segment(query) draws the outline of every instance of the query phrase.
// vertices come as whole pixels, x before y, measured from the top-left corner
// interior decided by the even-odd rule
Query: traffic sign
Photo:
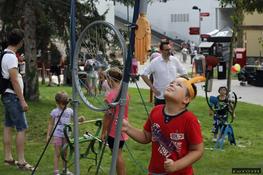
[[[201,11],[200,16],[204,17],[208,17],[210,15],[209,12],[202,12]]]
[[[189,27],[189,34],[192,35],[199,35],[200,33],[200,28],[198,27]]]

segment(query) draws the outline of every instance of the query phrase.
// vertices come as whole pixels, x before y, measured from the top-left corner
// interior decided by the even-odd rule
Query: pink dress
[[[114,114],[114,118],[109,135],[110,136],[114,138],[115,138],[116,128],[119,114],[120,106],[121,105],[117,105],[115,109],[110,109],[113,114]],[[110,103],[114,101],[117,96],[119,92],[120,91],[113,89],[115,90],[110,90],[107,94],[105,98],[106,103]],[[129,101],[129,97],[127,94],[126,98],[127,100],[126,102],[124,115],[123,119],[129,120],[128,119],[128,107]],[[121,140],[126,140],[128,139],[128,135],[126,133],[122,132],[122,135]]]

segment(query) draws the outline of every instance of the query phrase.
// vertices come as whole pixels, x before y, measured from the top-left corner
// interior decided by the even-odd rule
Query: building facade
[[[233,9],[227,8],[220,8],[219,0],[198,0],[200,1],[192,0],[169,0],[165,2],[158,0],[154,0],[148,4],[147,11],[147,17],[151,23],[152,29],[164,35],[173,38],[177,38],[181,39],[185,41],[194,41],[197,45],[200,42],[199,35],[189,35],[189,27],[196,27],[200,28],[200,34],[208,33],[216,29],[220,29],[230,25],[231,28],[232,24],[230,18],[231,13]],[[116,3],[115,10],[115,15],[119,17],[130,21],[132,20],[133,8],[125,6],[119,3]]]
[[[263,54],[263,14],[260,14],[256,12],[252,13],[249,13],[245,14],[245,17],[243,23],[243,47],[246,48],[247,52],[247,56],[251,58],[262,58]]]

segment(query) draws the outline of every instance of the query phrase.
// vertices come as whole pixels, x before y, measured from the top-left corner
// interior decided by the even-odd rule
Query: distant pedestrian
[[[52,75],[56,75],[57,76],[58,84],[56,85],[60,86],[61,82],[61,77],[60,79],[61,72],[61,68],[63,64],[63,59],[61,54],[57,47],[54,43],[51,43],[49,47],[50,70],[49,75],[49,82],[48,86],[51,86],[52,84]]]
[[[116,56],[117,55],[113,52],[109,54],[109,66],[112,67],[118,67],[121,71],[123,68],[123,66]]]
[[[170,47],[169,42],[165,41],[166,42],[161,42],[160,47],[160,49],[161,55],[150,62],[150,64],[146,66],[146,67],[141,73],[141,77],[150,88],[153,92],[155,96],[155,100],[154,104],[156,105],[160,104],[164,104],[165,102],[163,94],[166,86],[168,86],[171,81],[175,80],[178,75],[186,75],[187,73],[186,69],[184,67],[180,62],[175,56],[171,56],[170,51]],[[154,80],[152,84],[151,80],[148,76],[152,74],[153,78]]]
[[[100,71],[98,75],[99,79],[99,83],[98,86],[99,94],[103,94],[102,93],[106,94],[110,91],[110,87],[107,80],[106,73],[105,71],[101,71],[101,73]]]
[[[95,96],[97,93],[97,87],[98,75],[99,65],[100,63],[89,55],[86,55],[86,60],[84,66],[84,70],[87,74],[86,80],[86,84],[88,93],[88,95],[93,96]]]

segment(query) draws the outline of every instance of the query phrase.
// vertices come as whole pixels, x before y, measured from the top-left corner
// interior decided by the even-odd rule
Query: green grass
[[[263,110],[262,106],[255,105],[239,102],[236,111],[237,119],[233,122],[233,126],[238,146],[232,146],[226,143],[223,151],[217,150],[208,150],[214,146],[212,142],[212,136],[210,132],[212,124],[212,118],[208,116],[208,108],[204,98],[198,97],[189,107],[198,117],[201,123],[206,150],[201,160],[194,164],[195,171],[197,175],[231,175],[232,168],[239,167],[258,167],[263,168],[263,148],[262,144],[263,136],[263,131],[262,126],[263,120],[262,116]],[[71,87],[50,87],[40,86],[40,92],[41,94],[39,102],[29,102],[30,110],[27,115],[29,126],[27,134],[26,157],[28,162],[35,164],[39,157],[45,145],[47,123],[51,109],[55,108],[54,95],[60,90],[64,90],[71,94]],[[127,168],[128,175],[145,175],[142,169],[146,169],[147,167],[150,155],[150,144],[146,145],[142,145],[129,139],[127,144],[130,151],[136,159],[136,162],[130,157],[128,149],[124,148],[124,156]],[[129,108],[129,119],[132,124],[141,129],[147,117],[139,95],[136,89],[129,89],[131,100]],[[48,175],[53,173],[53,150],[52,145],[50,145],[40,164],[36,174],[39,175]],[[78,110],[78,114],[83,115],[88,119],[103,118],[103,113],[89,110],[81,101]],[[25,175],[31,173],[21,171],[14,167],[9,167],[5,166],[1,163],[0,168],[1,175]],[[103,170],[108,174],[111,160],[111,153],[107,147],[102,163]],[[92,160],[80,159],[81,175],[96,174],[87,172],[88,168],[93,162]],[[152,109],[152,104],[148,103],[149,95],[148,90],[142,90],[143,98],[145,99],[148,110]],[[81,130],[90,130],[94,129],[94,125],[80,125]],[[0,161],[3,162],[3,147],[1,143],[0,148]],[[0,103],[0,113],[3,121],[3,107]],[[85,148],[86,144],[81,144],[81,151]],[[1,124],[0,129],[1,136],[2,134],[3,126]],[[69,168],[74,171],[73,167]],[[2,141],[2,136],[0,139]]]

